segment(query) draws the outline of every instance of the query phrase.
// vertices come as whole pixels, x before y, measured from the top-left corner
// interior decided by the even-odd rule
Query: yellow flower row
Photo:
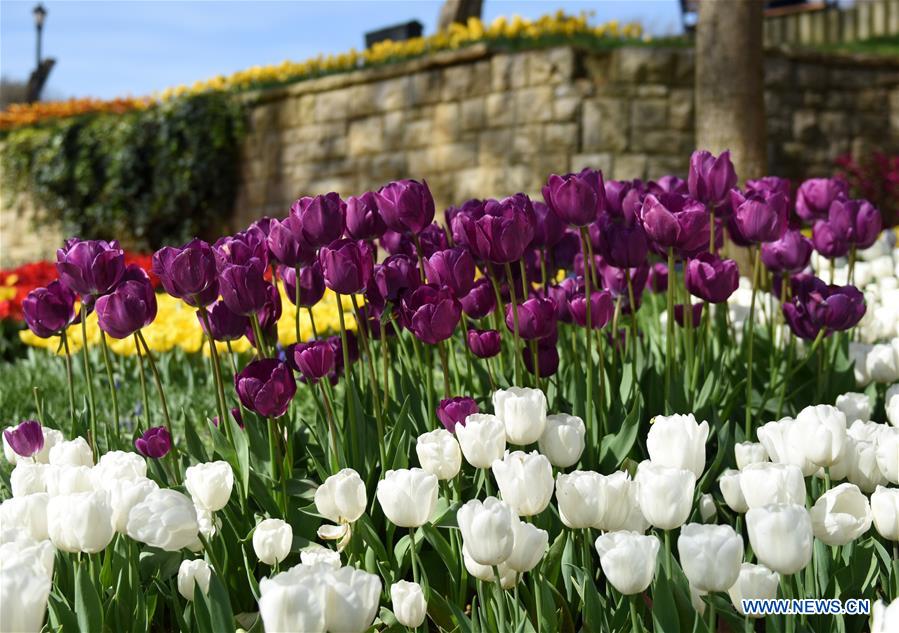
[[[152,352],[166,352],[179,348],[189,353],[201,352],[208,356],[208,347],[204,346],[204,336],[194,308],[181,301],[166,294],[157,294],[158,307],[157,316],[153,323],[141,331]],[[316,329],[320,336],[339,331],[338,301],[334,293],[328,290],[322,300],[312,308]],[[295,324],[296,308],[287,298],[282,289],[282,315],[277,324],[278,340],[284,346],[296,342]],[[60,337],[39,338],[29,330],[20,331],[21,340],[29,346],[46,349],[63,354]],[[136,353],[134,338],[120,339],[107,338],[110,349],[116,354],[130,356]],[[100,333],[96,313],[91,313],[86,322],[87,340],[90,346],[100,345]],[[83,346],[82,330],[80,324],[70,326],[66,332],[70,349],[73,353],[79,351]],[[301,340],[310,340],[313,336],[312,323],[306,309],[301,311],[300,334]],[[343,304],[347,328],[355,330],[355,321],[351,303],[347,300]],[[252,349],[246,337],[230,343],[234,352],[243,352]],[[216,343],[220,351],[227,350],[227,343]]]

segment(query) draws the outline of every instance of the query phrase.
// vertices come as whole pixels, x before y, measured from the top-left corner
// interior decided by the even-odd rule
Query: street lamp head
[[[47,12],[43,5],[38,3],[33,10],[33,15],[35,24],[38,29],[42,27],[47,14]]]

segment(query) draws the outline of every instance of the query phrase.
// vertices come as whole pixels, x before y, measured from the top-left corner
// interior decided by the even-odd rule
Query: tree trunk
[[[729,148],[738,175],[742,181],[767,175],[767,138],[764,97],[764,62],[762,42],[763,0],[702,0],[699,4],[699,13],[696,34],[696,61],[695,88],[697,149],[704,149],[716,154]]]
[[[483,0],[445,0],[441,9],[437,27],[438,31],[447,30],[452,23],[465,24],[469,17],[481,17]]]

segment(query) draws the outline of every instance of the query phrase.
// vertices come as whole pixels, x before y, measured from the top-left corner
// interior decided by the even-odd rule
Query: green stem
[[[353,373],[350,365],[347,332],[342,300],[340,294],[336,293],[337,300],[343,361],[344,361],[345,389],[345,397],[349,411],[350,433],[351,451],[355,458],[355,452],[358,446],[357,441],[355,405],[352,391]]]
[[[505,633],[506,629],[505,598],[498,566],[494,564],[493,569],[495,584],[497,591],[496,599],[497,609],[497,613],[499,624],[498,628],[501,633]]]
[[[669,248],[667,257],[668,275],[668,282],[666,291],[667,299],[667,323],[665,373],[665,408],[666,414],[671,414],[670,398],[674,357],[674,290],[676,282],[676,274],[673,248]]]
[[[328,427],[329,443],[332,455],[331,462],[332,473],[336,473],[339,468],[339,462],[337,450],[337,435],[332,404],[322,381],[319,381],[320,390],[322,394],[323,403],[325,410]],[[385,466],[382,463],[382,468]]]
[[[106,336],[104,331],[100,330],[101,349],[107,376],[108,385],[112,402],[116,436],[117,441],[121,430],[118,400],[114,377],[110,360]]]
[[[140,330],[135,333],[142,345],[151,368],[162,408],[166,428],[171,438],[171,452],[168,454],[171,456],[176,479],[180,479],[180,469],[178,465],[177,452],[177,446],[175,441],[175,437],[161,378],[154,358]]]
[[[752,290],[749,315],[748,318],[748,329],[747,338],[748,342],[747,361],[746,398],[745,425],[744,431],[747,438],[751,437],[753,413],[751,403],[752,397],[753,362],[754,340],[755,306],[757,293],[759,265],[761,248],[757,247],[753,256],[752,277]]]
[[[515,343],[515,348],[514,352],[515,356],[515,373],[516,385],[521,386],[520,378],[521,376],[519,369],[521,362],[520,345],[519,322],[518,308],[515,285],[510,264],[506,262],[505,268],[508,286],[510,291],[512,315],[513,315],[513,332]]]
[[[631,623],[633,633],[641,633],[643,629],[639,617],[637,610],[637,604],[638,594],[624,597],[628,600]]]
[[[586,425],[592,435],[591,449],[598,449],[601,432],[594,420],[593,381],[592,329],[592,304],[591,297],[592,259],[585,267],[586,327],[586,400],[585,408]],[[580,232],[582,251],[586,253],[589,243],[589,236],[586,227],[581,227]],[[599,332],[599,339],[603,336]],[[600,364],[603,359],[600,355]]]
[[[90,418],[90,423],[89,442],[92,448],[95,462],[99,459],[99,449],[97,445],[97,426],[95,402],[93,389],[92,374],[89,360],[88,341],[86,327],[86,321],[88,314],[84,304],[82,302],[81,313],[82,347],[83,362],[88,394],[88,398]]]
[[[299,264],[294,265],[295,277],[295,326],[296,341],[299,343],[301,339],[300,326],[301,304],[301,294],[300,275],[301,273]]]
[[[146,428],[148,429],[152,427],[149,399],[149,395],[146,384],[144,361],[143,354],[139,340],[136,333],[133,336],[139,363],[139,375],[141,388],[142,398],[144,404]]]
[[[414,583],[419,583],[419,567],[417,559],[417,554],[415,542],[415,534],[416,528],[410,526],[409,530],[410,540],[410,557]]]
[[[212,331],[210,322],[208,312],[205,306],[198,307],[200,317],[205,327],[206,337],[210,350],[210,355],[212,363],[214,383],[215,382],[220,427],[224,429],[229,442],[233,446],[235,446],[234,439],[231,432],[231,426],[228,419],[228,410],[224,393],[224,386],[223,381],[216,343],[212,337]],[[253,319],[256,318],[254,313]]]
[[[71,354],[68,342],[67,333],[64,328],[60,334],[65,353],[65,359],[69,404],[70,412],[71,432],[70,437],[74,437],[77,435],[76,430],[76,421],[74,391],[74,383],[72,367]]]
[[[437,344],[443,376],[444,390],[444,398],[448,398],[451,396],[450,377],[450,372],[446,345],[447,345],[446,341],[441,341]]]
[[[637,382],[637,369],[638,349],[637,326],[637,309],[630,270],[629,268],[625,268],[626,279],[631,312],[631,332],[633,356],[632,361],[632,388],[636,390],[639,388]]]

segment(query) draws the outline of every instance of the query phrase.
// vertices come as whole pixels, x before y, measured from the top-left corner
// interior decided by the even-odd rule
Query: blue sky
[[[300,2],[146,1],[121,0],[117,2],[43,0],[48,12],[43,41],[44,56],[58,59],[44,97],[93,96],[107,98],[124,95],[141,96],[163,88],[259,65],[275,63],[288,59],[300,60],[322,53],[342,52],[352,47],[363,48],[363,32],[414,18],[424,23],[426,34],[434,31],[441,1],[356,1],[324,0]],[[666,34],[680,30],[679,4],[677,0],[522,1],[484,0],[484,18],[489,21],[498,15],[536,17],[561,8],[568,12],[594,11],[593,22],[640,19],[651,34]],[[35,32],[31,11],[36,1],[0,0],[0,73],[8,78],[26,79],[35,64]]]

